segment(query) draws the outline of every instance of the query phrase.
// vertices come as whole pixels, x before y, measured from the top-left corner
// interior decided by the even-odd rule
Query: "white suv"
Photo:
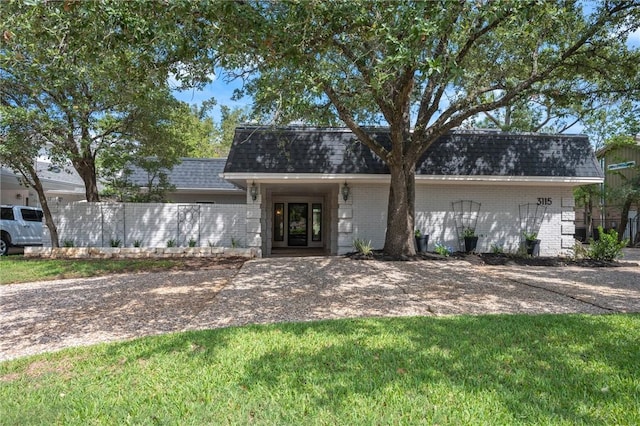
[[[10,246],[25,246],[42,245],[42,223],[43,213],[41,209],[35,207],[2,205],[0,208],[0,255],[6,255]]]

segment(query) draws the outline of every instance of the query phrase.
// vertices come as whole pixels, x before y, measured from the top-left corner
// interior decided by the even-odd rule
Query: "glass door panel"
[[[284,203],[274,203],[274,241],[284,241]]]
[[[288,245],[293,246],[307,246],[308,242],[307,230],[308,216],[308,203],[288,203]]]
[[[318,203],[313,203],[312,206],[312,241],[322,241],[322,204]]]

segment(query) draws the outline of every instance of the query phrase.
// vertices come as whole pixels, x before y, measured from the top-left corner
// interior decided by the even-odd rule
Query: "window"
[[[1,208],[1,212],[0,219],[5,220],[15,220],[12,208]]]
[[[322,204],[318,203],[312,203],[312,241],[322,241]]]
[[[284,203],[274,203],[274,241],[284,241]]]
[[[41,210],[25,209],[21,209],[21,213],[23,218],[25,221],[36,222],[42,222],[43,213]]]

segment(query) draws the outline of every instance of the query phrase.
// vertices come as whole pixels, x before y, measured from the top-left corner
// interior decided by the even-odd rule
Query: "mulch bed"
[[[364,255],[355,251],[344,256],[356,260],[398,261],[442,261],[463,260],[476,265],[508,265],[531,266],[564,267],[564,266],[595,267],[612,267],[633,266],[633,264],[627,263],[621,263],[617,261],[600,261],[589,259],[574,259],[559,257],[540,257],[522,256],[507,254],[481,253],[472,253],[456,252],[447,257],[432,252],[422,253],[418,253],[414,256],[400,258],[400,259],[386,255],[381,250],[376,250],[370,255]]]

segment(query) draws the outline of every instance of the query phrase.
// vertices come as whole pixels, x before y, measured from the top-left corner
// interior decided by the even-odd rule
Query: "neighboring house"
[[[640,136],[636,136],[634,144],[608,146],[597,151],[596,156],[599,160],[605,175],[604,185],[609,196],[605,197],[602,209],[595,212],[593,217],[597,219],[596,227],[599,223],[606,229],[617,229],[620,223],[626,194],[620,194],[624,190],[629,191],[631,184],[635,185],[635,193],[640,194],[639,182],[640,168]],[[637,197],[630,199],[628,222],[623,237],[628,238],[637,243],[640,239],[640,204]]]
[[[49,162],[41,161],[36,161],[37,171],[44,188],[46,197],[51,202],[58,203],[68,203],[85,199],[85,193],[83,181],[71,166],[68,171],[56,166],[52,167]],[[18,176],[9,168],[2,166],[0,170],[0,194],[1,204],[6,204],[32,206],[40,207],[39,199],[35,189],[26,187],[22,184]]]
[[[585,135],[518,134],[489,131],[455,131],[442,137],[431,146],[418,164],[416,176],[416,228],[430,235],[429,250],[438,242],[460,249],[460,218],[466,217],[480,236],[478,251],[489,251],[493,245],[515,252],[522,243],[524,231],[538,233],[541,255],[565,254],[574,246],[575,218],[572,189],[576,186],[603,182],[603,175]],[[283,249],[319,249],[328,254],[342,254],[353,250],[352,243],[355,238],[370,240],[375,248],[382,248],[385,234],[390,176],[386,165],[346,128],[264,127],[237,127],[223,178],[246,190],[246,246],[260,248],[266,256]],[[388,129],[378,128],[369,131],[381,143],[389,145]],[[466,212],[459,210],[466,202],[475,207]]]
[[[225,180],[221,176],[226,162],[225,158],[202,159],[196,158],[181,158],[179,163],[169,170],[163,169],[162,172],[166,174],[170,183],[175,189],[166,194],[168,201],[178,203],[202,203],[233,204],[244,204],[246,197],[244,190]],[[149,184],[149,174],[140,167],[133,167],[132,172],[128,179],[131,183],[145,190]]]

